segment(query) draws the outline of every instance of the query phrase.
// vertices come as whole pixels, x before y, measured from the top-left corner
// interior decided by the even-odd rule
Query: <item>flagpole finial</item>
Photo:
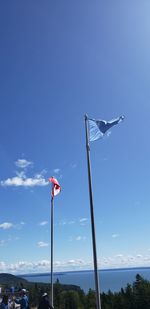
[[[88,118],[87,112],[85,115],[85,120],[89,119]]]
[[[123,115],[119,117],[121,118],[119,119],[124,120],[125,119],[125,115]]]

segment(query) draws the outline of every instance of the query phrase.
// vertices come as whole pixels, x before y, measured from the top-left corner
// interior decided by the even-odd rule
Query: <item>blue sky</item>
[[[1,87],[0,96],[0,213],[0,271],[16,273],[50,271],[50,186],[47,180],[53,174],[62,185],[62,192],[55,200],[54,218],[55,216],[54,270],[92,269],[93,265],[87,172],[85,141],[84,114],[87,113],[90,117],[108,120],[116,116],[125,115],[125,121],[112,129],[110,136],[91,143],[91,158],[98,259],[99,267],[103,268],[150,265],[149,219],[150,215],[150,202],[149,185],[150,181],[149,166],[150,149],[149,132],[150,97],[150,40],[149,1],[119,1],[92,1],[86,0],[74,1],[70,0],[58,1],[19,1],[15,0],[10,2],[4,0],[0,4],[0,83]]]

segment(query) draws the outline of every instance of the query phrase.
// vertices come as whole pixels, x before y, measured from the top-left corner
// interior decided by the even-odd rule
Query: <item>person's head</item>
[[[24,288],[20,290],[20,295],[22,296],[26,295],[27,292],[26,289],[25,290]]]
[[[3,297],[2,302],[6,304],[8,304],[8,296],[5,294]]]
[[[42,296],[42,298],[43,300],[48,298],[48,294],[45,292]]]

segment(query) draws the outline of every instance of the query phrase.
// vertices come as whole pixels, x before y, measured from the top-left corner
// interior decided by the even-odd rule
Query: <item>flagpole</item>
[[[92,185],[91,173],[90,154],[89,138],[88,133],[88,117],[89,116],[85,115],[85,123],[86,139],[86,143],[87,159],[88,175],[89,191],[90,207],[91,221],[92,237],[93,251],[94,269],[95,282],[96,296],[96,309],[101,309],[100,292],[99,280],[97,263],[97,259],[96,240],[95,231],[94,212],[93,198]]]
[[[54,199],[52,196],[51,201],[51,305],[53,308],[53,233],[54,229],[53,222],[53,215],[54,203]]]

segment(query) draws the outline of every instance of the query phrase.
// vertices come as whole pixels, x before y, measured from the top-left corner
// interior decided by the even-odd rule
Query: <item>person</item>
[[[21,289],[20,293],[20,297],[15,299],[15,301],[14,299],[15,303],[20,305],[20,309],[29,309],[29,300],[27,295],[25,294],[27,293],[26,289]]]
[[[41,300],[39,304],[38,309],[54,309],[51,305],[48,298],[48,294],[46,293],[45,292],[42,296]]]
[[[0,309],[8,309],[8,296],[6,295],[4,295],[2,299],[2,301],[0,305]]]

